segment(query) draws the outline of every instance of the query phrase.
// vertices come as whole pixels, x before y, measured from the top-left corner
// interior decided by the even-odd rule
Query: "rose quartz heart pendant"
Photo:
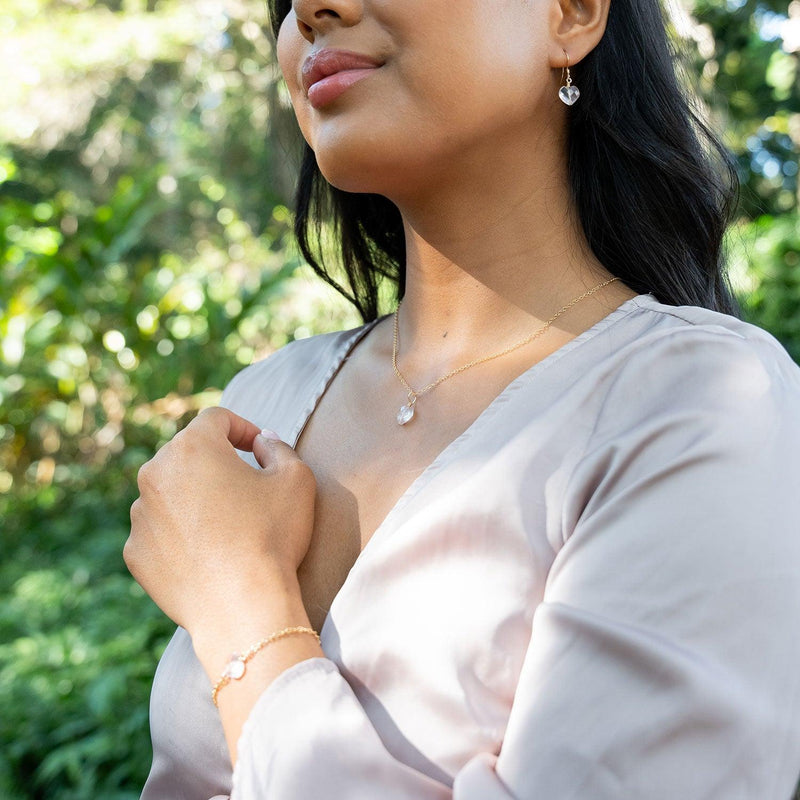
[[[572,106],[579,99],[580,95],[579,89],[573,85],[562,86],[559,91],[559,97],[565,105]]]

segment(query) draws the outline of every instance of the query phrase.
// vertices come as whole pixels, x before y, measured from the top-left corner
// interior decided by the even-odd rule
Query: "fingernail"
[[[278,441],[281,441],[281,437],[274,431],[269,429],[261,429],[261,435],[267,439]]]

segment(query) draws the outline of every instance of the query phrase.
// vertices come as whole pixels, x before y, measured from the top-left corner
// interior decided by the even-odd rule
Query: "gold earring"
[[[566,51],[563,51],[567,61],[566,67],[562,69],[562,82],[564,79],[564,72],[566,69],[566,82],[561,87],[559,91],[559,97],[566,105],[571,106],[576,103],[580,96],[580,92],[577,86],[573,86],[570,71],[570,64],[569,57]]]

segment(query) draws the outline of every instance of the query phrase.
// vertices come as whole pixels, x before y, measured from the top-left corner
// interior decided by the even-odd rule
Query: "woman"
[[[324,275],[313,233],[331,218],[364,327],[296,342],[239,375],[227,389],[221,408],[201,415],[143,467],[125,557],[134,576],[180,627],[158,667],[151,708],[155,758],[144,798],[366,799],[651,798],[787,800],[800,774],[800,491],[800,372],[772,336],[737,319],[718,257],[732,190],[710,167],[709,137],[679,92],[657,0],[285,0],[274,5],[280,62],[308,149],[299,192],[297,229],[304,252]],[[378,276],[395,276],[402,304],[394,315],[377,316]]]

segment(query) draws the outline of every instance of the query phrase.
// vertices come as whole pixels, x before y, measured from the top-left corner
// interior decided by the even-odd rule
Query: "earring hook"
[[[559,90],[559,97],[566,105],[571,106],[580,98],[580,92],[578,87],[573,85],[570,70],[570,59],[566,50],[562,48],[564,54],[566,59],[566,66],[562,67],[562,86]]]

